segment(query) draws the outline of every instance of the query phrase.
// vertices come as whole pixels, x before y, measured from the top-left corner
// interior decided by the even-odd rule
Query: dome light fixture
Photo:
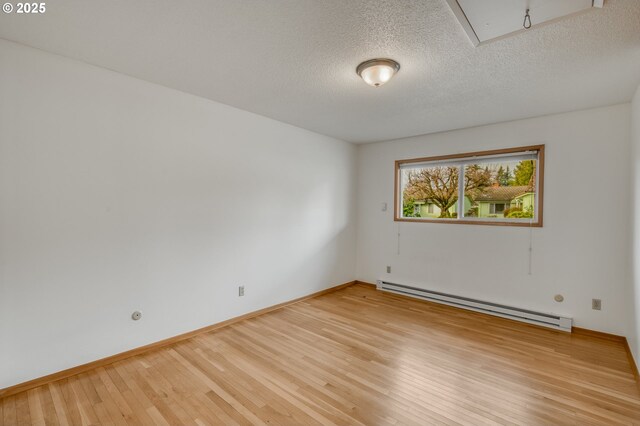
[[[400,69],[400,64],[394,60],[381,58],[379,59],[374,59],[368,60],[358,65],[356,69],[357,74],[369,85],[374,87],[378,87],[389,81]]]

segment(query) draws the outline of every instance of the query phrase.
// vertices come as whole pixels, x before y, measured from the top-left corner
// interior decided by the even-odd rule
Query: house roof
[[[525,186],[505,186],[487,187],[472,197],[476,201],[510,201],[519,196],[531,191],[531,187],[527,185]]]
[[[465,194],[472,202],[507,201],[511,201],[516,198],[525,194],[535,192],[535,188],[533,184],[533,176],[531,185],[515,186],[495,186],[487,187],[481,190],[474,190]],[[415,197],[415,204],[433,203],[433,200],[424,197],[424,192],[417,190],[410,192],[404,194],[408,196]],[[457,195],[453,195],[451,200],[457,200]]]

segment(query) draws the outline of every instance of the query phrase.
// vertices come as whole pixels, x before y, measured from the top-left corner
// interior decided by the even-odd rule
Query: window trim
[[[438,156],[415,158],[395,161],[394,194],[394,221],[401,222],[436,223],[454,224],[528,227],[543,227],[544,181],[545,144],[526,146],[455,154]],[[405,218],[401,216],[402,208],[402,198],[399,190],[401,166],[405,164],[443,161],[448,160],[463,160],[470,159],[474,157],[483,157],[495,155],[517,153],[525,151],[537,151],[538,155],[536,171],[536,205],[537,221],[508,221],[504,220],[494,221],[490,221],[479,219],[466,218],[458,219],[455,218],[447,219]],[[464,181],[463,178],[459,180],[459,186],[463,185]]]

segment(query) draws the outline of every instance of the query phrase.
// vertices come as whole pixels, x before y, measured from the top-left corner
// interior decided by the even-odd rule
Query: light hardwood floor
[[[0,400],[0,424],[157,424],[161,425],[206,424],[280,424],[295,425],[328,424],[416,424],[420,425],[443,424],[550,424],[587,425],[640,424],[640,395],[622,342],[581,335],[571,335],[449,307],[382,293],[368,286],[357,285],[284,308],[198,337]]]

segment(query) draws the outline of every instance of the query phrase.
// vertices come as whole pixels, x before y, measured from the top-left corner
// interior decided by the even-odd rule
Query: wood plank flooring
[[[581,335],[572,335],[444,306],[383,293],[368,286],[357,285],[290,306],[234,325],[0,400],[0,425],[94,425],[98,424],[193,425],[243,425],[247,424],[322,425],[456,425],[514,424],[521,425],[640,425],[640,396],[623,343]]]

